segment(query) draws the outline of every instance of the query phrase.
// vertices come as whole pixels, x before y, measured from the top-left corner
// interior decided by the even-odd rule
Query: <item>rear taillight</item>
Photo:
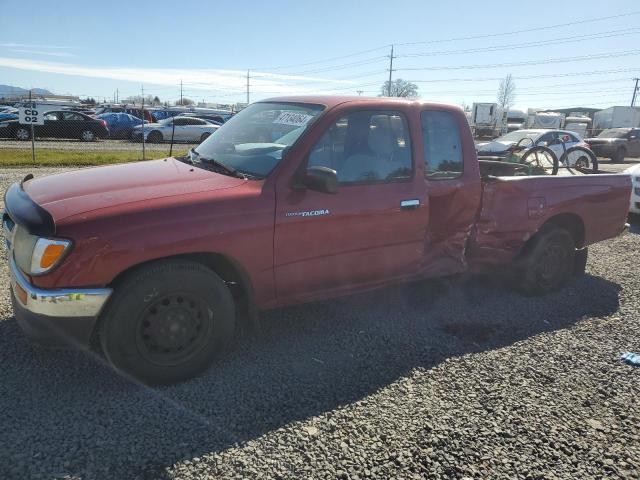
[[[101,120],[101,122],[106,129],[107,127],[107,122],[105,120]]]

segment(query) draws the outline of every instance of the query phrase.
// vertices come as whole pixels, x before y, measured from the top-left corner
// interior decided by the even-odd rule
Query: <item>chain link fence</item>
[[[189,149],[198,145],[214,132],[235,113],[232,109],[217,108],[147,105],[140,103],[105,103],[97,105],[88,105],[73,101],[56,101],[29,98],[0,102],[0,166],[39,165],[95,165],[154,159],[186,154]]]

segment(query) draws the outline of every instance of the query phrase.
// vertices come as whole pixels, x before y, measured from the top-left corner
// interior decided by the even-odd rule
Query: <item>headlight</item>
[[[31,259],[31,267],[30,271],[31,275],[40,275],[46,273],[54,267],[61,261],[72,243],[68,240],[56,239],[40,238],[36,241]]]

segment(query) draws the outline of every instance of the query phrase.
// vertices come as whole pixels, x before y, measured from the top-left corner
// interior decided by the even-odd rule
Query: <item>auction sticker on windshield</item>
[[[303,126],[307,124],[313,117],[312,115],[290,111],[286,112],[282,112],[272,123],[279,124],[297,126]]]

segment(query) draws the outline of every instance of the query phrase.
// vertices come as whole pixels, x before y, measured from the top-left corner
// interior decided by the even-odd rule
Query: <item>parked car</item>
[[[206,120],[208,120],[213,123],[218,125],[222,125],[226,121],[224,117],[218,114],[200,114],[188,112],[180,115],[180,116],[185,117],[189,117],[200,118]]]
[[[562,130],[536,129],[523,129],[508,133],[489,142],[478,142],[476,145],[478,155],[484,156],[507,157],[512,148],[519,143],[525,146],[533,146],[542,145],[547,147],[552,150],[559,160],[561,159],[565,151],[573,147],[581,147],[588,149],[589,145],[576,134],[573,132]],[[588,155],[580,154],[572,154],[568,156],[568,165],[573,166],[579,163],[587,170],[592,162]]]
[[[142,124],[144,121],[139,118],[126,113],[104,113],[95,117],[106,122],[111,138],[129,139],[135,127]]]
[[[437,276],[508,268],[518,288],[530,295],[556,292],[574,275],[584,274],[588,245],[619,235],[625,227],[631,182],[627,174],[485,177],[462,109],[452,106],[387,98],[312,96],[279,98],[252,103],[187,156],[86,169],[14,183],[5,194],[4,237],[7,241],[13,308],[18,325],[31,337],[50,344],[94,345],[96,340],[113,366],[149,384],[182,381],[207,368],[229,342],[239,325],[256,326],[258,311]]]
[[[640,157],[640,128],[613,128],[602,131],[597,137],[589,138],[585,140],[596,155],[603,157],[608,157],[614,162],[623,162],[626,157]]]
[[[633,187],[631,193],[630,207],[629,212],[640,215],[640,163],[626,169],[624,173],[631,175]]]
[[[19,118],[18,114],[10,113],[0,113],[0,138],[12,138],[13,136],[11,127]]]
[[[145,142],[156,143],[173,140],[177,142],[185,142],[198,143],[203,141],[218,129],[219,125],[207,120],[193,117],[184,117],[181,116],[168,118],[159,122],[144,125],[144,138]],[[133,128],[131,139],[138,141],[142,140],[143,130],[143,126],[141,125]]]
[[[149,122],[154,122],[155,120],[152,115],[150,111],[146,109],[142,110],[143,109],[137,107],[119,106],[102,106],[95,109],[95,115],[100,115],[104,113],[127,113],[141,119],[143,119]]]
[[[34,125],[34,133],[36,137],[47,138],[58,138],[79,139],[83,141],[91,141],[108,138],[109,132],[106,122],[81,113],[70,111],[49,111],[43,115],[44,121],[44,125]],[[31,126],[20,124],[18,120],[11,120],[6,128],[5,132],[7,136],[21,140],[29,140],[31,137]]]

